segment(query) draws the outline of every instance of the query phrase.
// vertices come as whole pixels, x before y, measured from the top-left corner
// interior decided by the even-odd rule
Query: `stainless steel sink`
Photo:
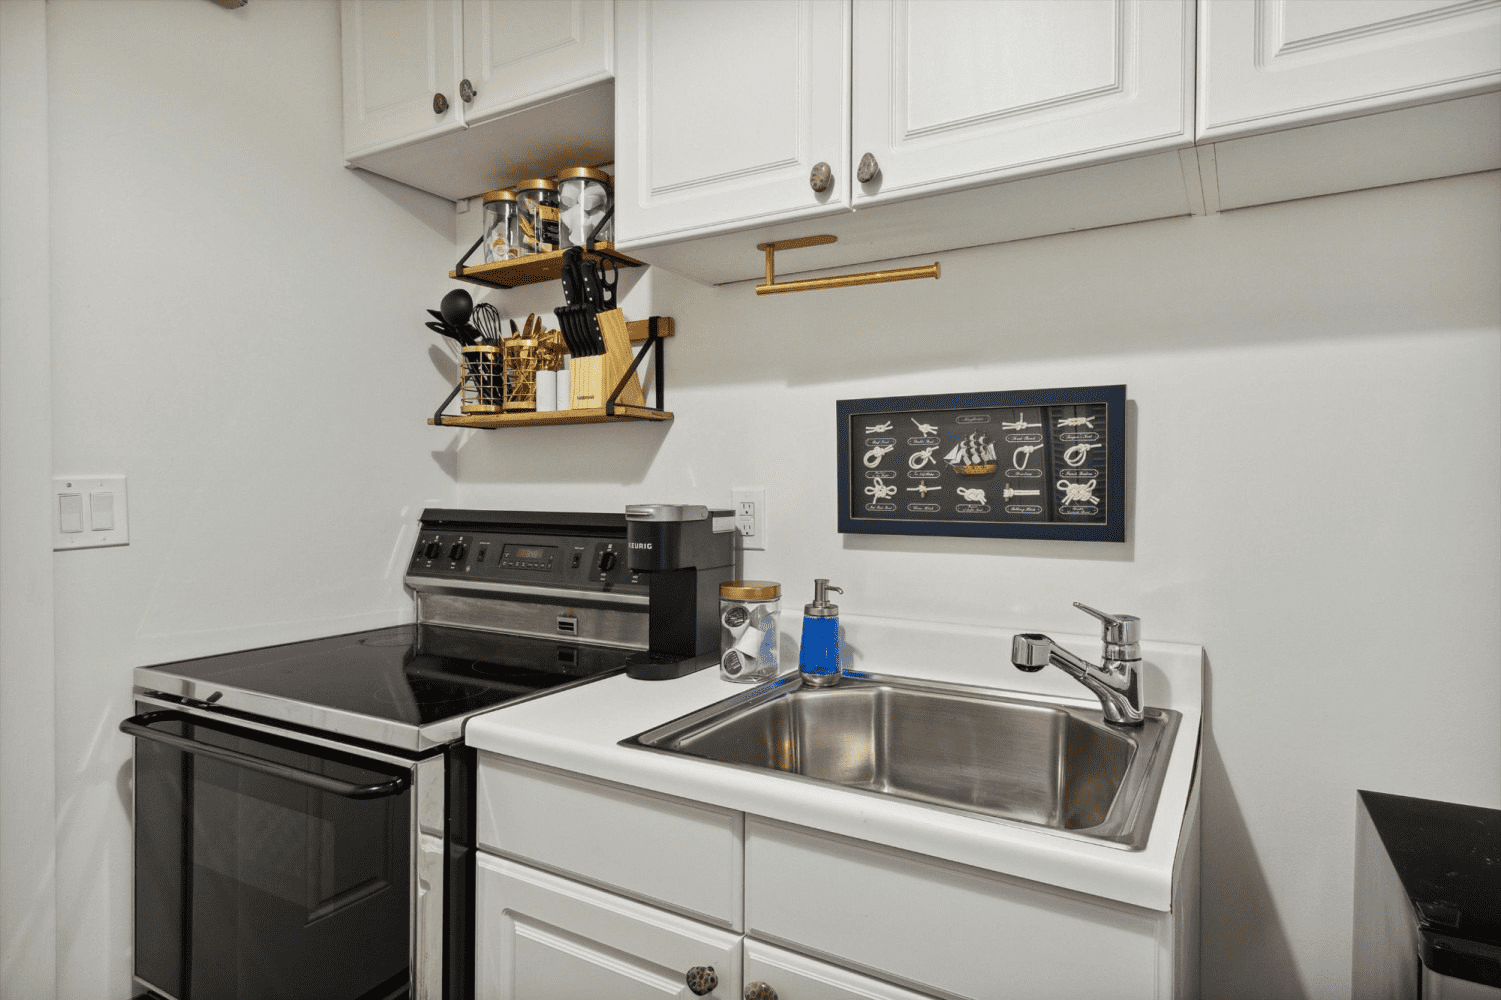
[[[624,745],[702,758],[737,767],[776,771],[792,777],[1050,829],[1139,850],[1145,845],[1180,714],[1149,708],[1142,727],[1105,725],[1101,711],[1060,703],[1003,697],[987,689],[869,675],[846,676],[834,688],[803,687],[795,673],[622,741]]]

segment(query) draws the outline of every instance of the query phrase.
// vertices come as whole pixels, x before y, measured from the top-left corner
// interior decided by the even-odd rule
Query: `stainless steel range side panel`
[[[411,1000],[443,1000],[444,958],[443,935],[444,918],[445,840],[445,760],[443,756],[434,756],[417,762],[413,767],[414,804],[413,811],[411,910]]]

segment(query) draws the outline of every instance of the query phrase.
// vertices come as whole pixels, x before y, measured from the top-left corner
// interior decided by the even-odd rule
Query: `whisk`
[[[503,336],[502,322],[498,309],[490,303],[481,303],[474,308],[473,321],[483,337],[483,343],[494,346],[499,344]]]

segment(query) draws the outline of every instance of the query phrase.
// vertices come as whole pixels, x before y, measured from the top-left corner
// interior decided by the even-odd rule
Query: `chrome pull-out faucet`
[[[1013,639],[1012,662],[1019,669],[1033,673],[1050,664],[1058,667],[1080,682],[1099,698],[1107,722],[1123,726],[1141,725],[1143,721],[1143,702],[1140,671],[1140,620],[1134,616],[1108,614],[1074,601],[1074,606],[1099,619],[1103,625],[1103,658],[1100,666],[1090,663],[1061,648],[1046,635],[1034,633],[1016,634]]]

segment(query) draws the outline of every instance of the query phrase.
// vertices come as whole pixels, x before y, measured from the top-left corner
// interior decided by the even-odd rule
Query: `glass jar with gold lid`
[[[761,683],[775,678],[780,671],[778,619],[780,608],[780,584],[773,581],[741,580],[720,584],[721,651],[720,672],[722,679],[743,683]]]

